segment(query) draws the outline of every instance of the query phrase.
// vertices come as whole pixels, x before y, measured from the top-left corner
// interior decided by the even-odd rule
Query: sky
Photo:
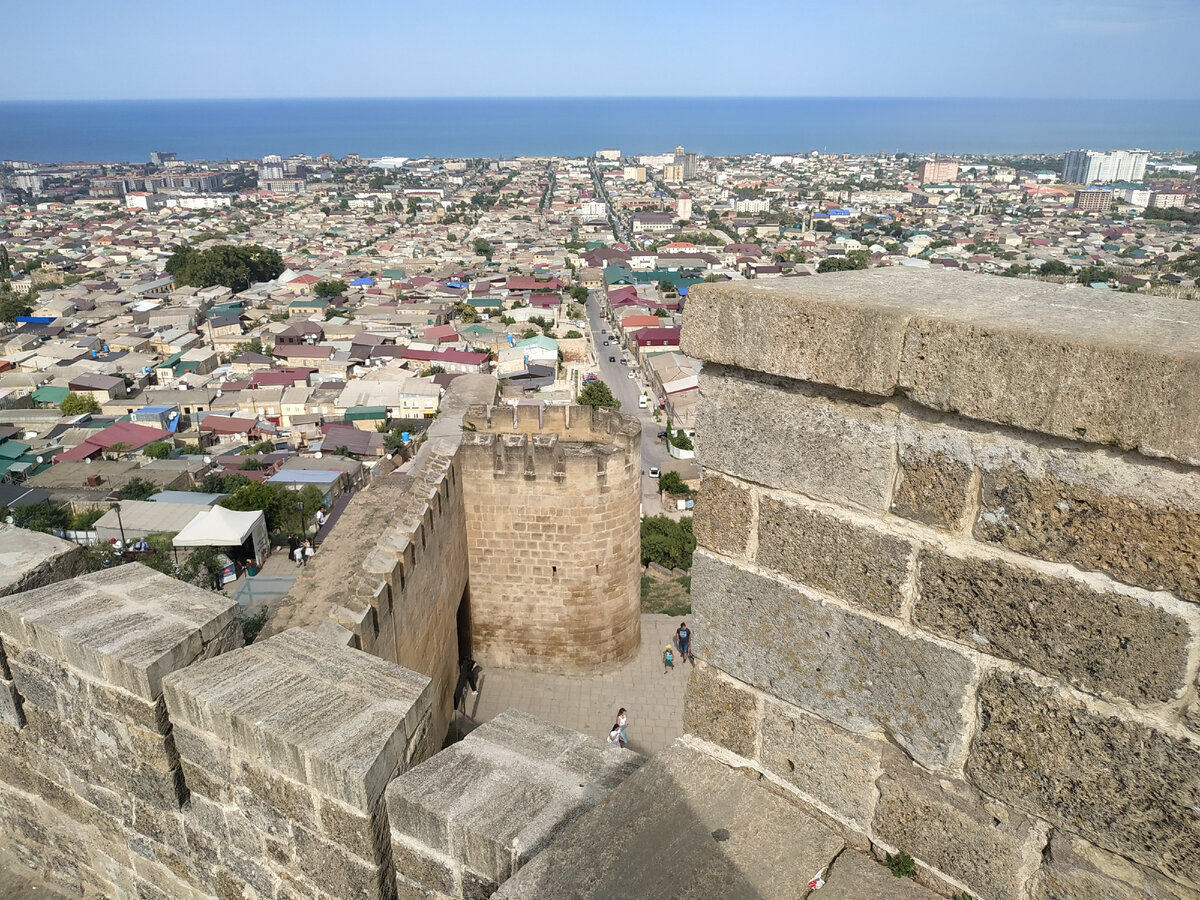
[[[569,0],[385,0],[332,3],[327,0],[207,0],[202,4],[128,0],[114,4],[83,0],[56,0],[49,18],[44,3],[13,3],[3,16],[7,38],[0,53],[0,100],[81,100],[315,97],[654,96],[801,96],[1200,99],[1200,57],[1193,45],[1200,28],[1200,0],[774,0],[653,0],[576,3]]]

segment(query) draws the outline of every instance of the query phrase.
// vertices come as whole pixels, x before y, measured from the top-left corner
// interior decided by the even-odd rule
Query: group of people
[[[692,660],[690,649],[691,632],[686,623],[682,622],[675,634],[676,641],[679,651],[681,664]],[[663,654],[664,674],[674,668],[674,647],[668,643]]]
[[[294,561],[297,566],[306,566],[308,559],[313,556],[314,550],[311,541],[306,538],[302,540],[299,535],[291,534],[289,537],[289,557]]]
[[[694,663],[690,648],[690,643],[692,634],[685,621],[681,623],[675,634],[675,645],[669,644],[665,648],[663,657],[664,667],[664,674],[674,668],[674,653],[677,645],[681,663],[690,662]],[[628,746],[626,730],[627,724],[627,711],[623,707],[618,710],[617,716],[607,739],[608,744],[618,748],[624,748]]]

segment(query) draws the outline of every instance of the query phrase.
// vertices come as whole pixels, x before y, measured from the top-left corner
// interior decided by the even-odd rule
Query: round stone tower
[[[459,450],[463,480],[469,562],[470,628],[473,656],[486,664],[543,671],[565,671],[594,668],[631,658],[640,641],[640,537],[641,427],[636,419],[612,410],[583,406],[473,407],[466,418],[466,432]]]

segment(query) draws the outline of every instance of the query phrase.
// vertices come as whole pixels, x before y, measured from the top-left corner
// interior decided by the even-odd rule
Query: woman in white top
[[[619,749],[622,745],[621,740],[621,728],[620,724],[614,723],[614,724],[607,739],[607,743]]]

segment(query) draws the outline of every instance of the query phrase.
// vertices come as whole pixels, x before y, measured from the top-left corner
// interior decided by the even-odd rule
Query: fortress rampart
[[[1200,627],[1200,319],[1189,305],[995,279],[892,270],[765,284],[701,286],[689,298],[682,349],[704,360],[698,453],[707,470],[694,522],[698,543],[693,582],[698,667],[687,697],[684,726],[840,824],[852,842],[915,856],[929,882],[984,898],[1200,897],[1200,702],[1197,697]]]
[[[629,544],[636,559],[638,426],[606,410],[524,411],[451,402],[409,474],[381,478],[352,501],[315,562],[259,641],[243,648],[233,602],[133,564],[78,577],[79,552],[54,538],[23,533],[0,609],[0,855],[38,870],[71,895],[112,900],[319,900],[504,897],[546,900],[622,891],[630,896],[786,896],[821,866],[831,866],[830,896],[926,896],[854,851],[911,853],[922,886],[992,900],[1200,900],[1200,428],[1200,316],[1191,306],[997,279],[897,270],[696,287],[685,315],[684,350],[706,360],[697,435],[706,473],[695,520],[693,647],[699,657],[687,693],[684,740],[649,762],[511,710],[441,753],[465,608],[479,620],[480,648],[526,664],[556,652],[553,620],[576,653],[591,641],[618,658],[628,633],[587,634],[596,619],[573,608],[573,584],[616,593],[602,570],[628,561],[620,527],[602,551],[584,540],[633,512]],[[523,585],[553,616],[524,611],[527,633],[504,619]],[[489,556],[479,534],[532,534]],[[494,381],[462,382],[489,400]],[[533,570],[514,574],[503,567],[525,557]]]

